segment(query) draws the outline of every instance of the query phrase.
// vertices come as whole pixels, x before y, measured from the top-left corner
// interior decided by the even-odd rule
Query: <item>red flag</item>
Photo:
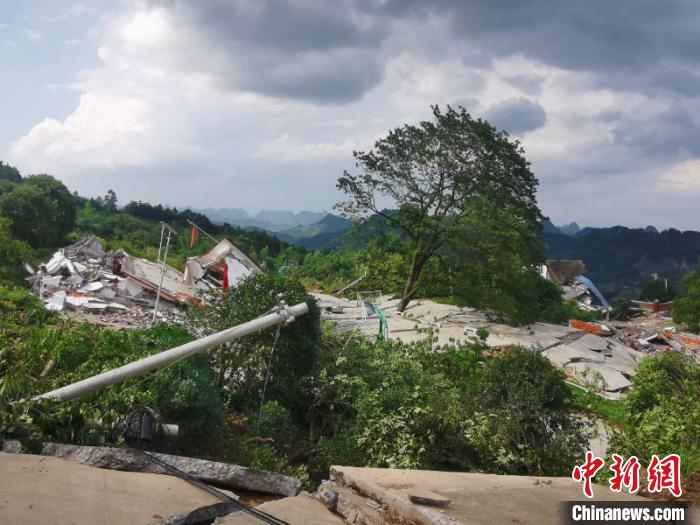
[[[223,280],[222,289],[224,293],[226,293],[229,287],[228,270],[228,266],[224,264]]]
[[[194,247],[199,236],[199,230],[195,227],[193,225],[191,233],[190,248]]]

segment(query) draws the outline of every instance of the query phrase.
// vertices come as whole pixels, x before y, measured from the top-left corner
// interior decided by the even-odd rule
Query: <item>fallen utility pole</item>
[[[275,325],[291,323],[296,317],[308,313],[308,305],[304,302],[290,307],[280,300],[280,305],[271,313],[250,321],[185,344],[136,361],[63,387],[37,396],[33,399],[56,399],[62,401],[68,401],[99,390],[137,376],[152,372],[196,354],[210,349],[221,344],[235,340]]]

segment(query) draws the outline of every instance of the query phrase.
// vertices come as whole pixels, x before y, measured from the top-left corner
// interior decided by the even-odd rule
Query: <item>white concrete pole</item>
[[[63,401],[74,399],[137,376],[152,372],[190,356],[210,349],[221,344],[232,341],[274,325],[291,322],[296,317],[308,313],[308,306],[305,302],[289,307],[284,304],[274,312],[264,316],[185,344],[142,359],[35,397],[34,399],[44,399],[51,398]]]

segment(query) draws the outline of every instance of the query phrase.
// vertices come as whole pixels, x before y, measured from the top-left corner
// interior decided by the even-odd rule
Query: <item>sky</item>
[[[393,128],[429,118],[431,104],[462,106],[519,139],[540,183],[538,198],[542,211],[558,224],[574,221],[587,226],[629,225],[700,229],[700,2],[677,0],[506,1],[502,0],[300,0],[102,1],[0,0],[0,159],[18,167],[23,174],[49,172],[83,195],[96,196],[115,189],[121,204],[134,200],[202,208],[328,210],[343,197],[334,186],[344,169],[356,173],[352,151],[366,150]]]

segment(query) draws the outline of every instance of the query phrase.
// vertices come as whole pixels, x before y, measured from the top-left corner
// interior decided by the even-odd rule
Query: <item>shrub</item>
[[[572,465],[579,460],[589,438],[584,434],[582,422],[570,413],[571,394],[564,381],[564,374],[553,367],[546,358],[531,350],[517,349],[486,361],[480,379],[474,386],[474,415],[468,419],[466,432],[477,452],[481,468],[494,472],[514,474],[565,475],[569,473]]]
[[[212,362],[217,371],[217,383],[229,391],[228,407],[243,412],[257,414],[269,362],[271,363],[266,393],[267,399],[274,399],[291,411],[293,417],[300,418],[306,409],[302,396],[303,380],[313,367],[319,351],[320,339],[320,312],[314,300],[299,282],[291,277],[259,273],[249,277],[226,293],[216,292],[204,308],[191,308],[188,317],[188,325],[193,333],[210,334],[254,319],[268,312],[278,304],[278,294],[282,292],[289,306],[306,301],[310,311],[279,331],[280,335],[272,353],[276,329],[271,328],[218,347],[210,352]]]
[[[700,368],[692,360],[679,353],[671,352],[663,355],[646,358],[639,364],[636,375],[632,379],[633,389],[624,401],[630,422],[626,431],[617,432],[611,441],[610,450],[626,456],[636,455],[642,463],[648,462],[653,453],[661,457],[671,453],[680,454],[683,464],[683,474],[687,477],[700,477]]]
[[[681,284],[681,296],[674,301],[673,310],[673,320],[677,323],[685,324],[689,331],[700,332],[700,272],[696,271],[687,273],[683,278]]]

